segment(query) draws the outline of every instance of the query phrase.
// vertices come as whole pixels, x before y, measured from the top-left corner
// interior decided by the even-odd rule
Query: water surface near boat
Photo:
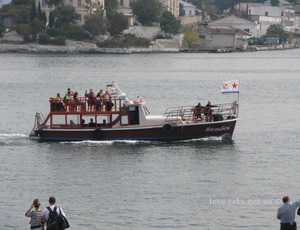
[[[23,215],[33,198],[39,197],[44,205],[49,195],[55,195],[68,215],[72,228],[85,230],[96,229],[216,229],[254,229],[261,230],[278,228],[278,223],[275,218],[276,210],[279,204],[278,198],[287,193],[293,198],[299,198],[300,185],[296,182],[300,179],[297,173],[300,161],[300,128],[299,115],[300,81],[299,50],[274,52],[217,54],[159,54],[117,56],[113,55],[71,56],[0,54],[1,91],[0,104],[0,181],[1,185],[0,200],[2,211],[0,217],[0,228],[22,230],[29,222]],[[40,143],[27,139],[33,124],[33,114],[37,111],[49,111],[47,97],[62,93],[69,87],[83,93],[86,89],[98,87],[102,88],[113,80],[118,82],[130,97],[144,96],[153,114],[161,114],[166,107],[187,104],[195,104],[199,101],[206,103],[209,98],[219,102],[233,101],[231,96],[224,97],[219,91],[222,80],[240,79],[240,119],[237,124],[232,143],[223,143],[218,140],[197,140],[169,143],[135,142],[102,142]]]

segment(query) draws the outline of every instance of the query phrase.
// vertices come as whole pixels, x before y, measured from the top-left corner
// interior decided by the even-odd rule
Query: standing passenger
[[[297,226],[295,220],[295,214],[296,210],[300,205],[300,200],[297,201],[293,203],[290,203],[290,199],[288,196],[284,196],[282,199],[283,205],[279,208],[277,213],[277,217],[280,221],[280,230],[297,230]]]
[[[39,230],[43,230],[43,215],[42,211],[40,209],[40,203],[38,199],[34,199],[30,208],[29,208],[25,214],[25,216],[31,218],[30,221],[30,228],[32,229]]]

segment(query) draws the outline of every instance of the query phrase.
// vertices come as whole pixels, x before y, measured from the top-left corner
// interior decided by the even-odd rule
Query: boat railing
[[[164,114],[166,122],[173,122],[175,123],[179,121],[218,121],[222,120],[227,119],[237,118],[238,114],[238,105],[235,101],[234,103],[218,104],[207,106],[186,106],[174,107],[168,108]]]
[[[50,107],[50,112],[59,114],[59,113],[63,114],[70,113],[87,113],[85,114],[92,113],[119,113],[121,112],[124,105],[124,100],[120,99],[95,99],[97,98],[90,99],[86,97],[79,97],[77,98],[67,99],[55,98],[51,98],[49,99]]]

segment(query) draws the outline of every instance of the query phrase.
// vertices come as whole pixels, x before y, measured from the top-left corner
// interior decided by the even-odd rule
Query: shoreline
[[[248,52],[271,51],[280,50],[299,49],[300,47],[296,46],[289,45],[283,46],[284,45],[272,46],[251,46],[246,50],[219,49],[213,50],[193,50],[174,48],[153,48],[155,47],[145,48],[134,47],[126,48],[104,48],[93,46],[67,46],[44,45],[34,44],[36,43],[22,44],[0,43],[0,54],[7,53],[32,54],[89,54],[133,54],[168,53],[234,53],[239,52],[243,53]]]

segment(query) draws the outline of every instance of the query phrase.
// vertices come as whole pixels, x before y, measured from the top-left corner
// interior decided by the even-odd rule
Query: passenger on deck
[[[95,122],[94,124],[93,118],[91,118],[89,123],[88,126],[91,127],[95,127]]]
[[[85,125],[85,120],[83,119],[80,120],[80,125],[83,125],[81,126]]]
[[[73,97],[74,93],[73,90],[72,92],[70,88],[68,88],[67,91],[67,93],[66,93],[70,98]]]
[[[105,105],[106,111],[111,112],[114,105],[114,104],[111,99],[110,97],[109,99],[105,101]]]
[[[93,93],[93,89],[90,89],[88,94],[86,90],[85,95],[86,98],[87,96],[88,110],[89,111],[93,111],[96,103],[96,97],[94,91]]]
[[[96,96],[97,97],[101,97],[99,98],[103,97],[104,93],[102,89],[100,90],[99,91]]]
[[[57,93],[56,97],[50,99],[51,105],[51,111],[64,111],[64,106],[62,102],[62,100],[59,93]]]
[[[212,120],[212,105],[210,101],[209,100],[204,110],[205,117],[206,121],[211,122]]]
[[[99,112],[103,109],[101,109],[102,104],[100,96],[97,96],[96,99],[96,111]]]
[[[195,106],[194,111],[194,116],[196,119],[200,119],[201,121],[202,117],[201,115],[202,113],[202,108],[201,103],[199,103]]]

